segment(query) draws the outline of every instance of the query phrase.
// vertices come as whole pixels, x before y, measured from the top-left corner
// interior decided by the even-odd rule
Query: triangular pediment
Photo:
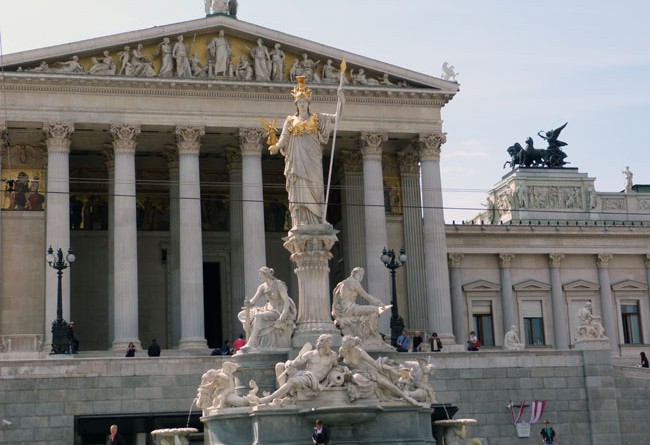
[[[324,67],[330,59],[334,67],[339,68],[342,58],[347,61],[347,80],[350,86],[360,88],[422,90],[448,95],[447,101],[458,91],[458,84],[412,71],[362,56],[239,20],[228,16],[219,15],[197,20],[140,30],[23,52],[4,56],[4,72],[20,71],[24,74],[101,76],[108,79],[114,76],[127,76],[130,66],[122,67],[123,52],[132,53],[142,44],[140,52],[152,63],[152,71],[148,68],[130,76],[157,78],[161,72],[163,49],[160,44],[168,37],[170,47],[177,43],[177,37],[182,34],[189,59],[196,53],[196,60],[206,69],[202,75],[197,69],[194,78],[209,81],[230,80],[253,80],[271,82],[292,82],[292,68],[297,63],[300,72],[305,57],[311,61],[315,75],[312,79],[311,86],[338,83],[333,77],[325,75]],[[243,56],[251,60],[251,50],[257,46],[258,39],[262,39],[262,44],[270,53],[278,43],[284,55],[284,67],[282,79],[268,80],[258,79],[255,73],[252,79],[238,78],[238,66]],[[208,67],[215,64],[214,57],[209,48],[212,41],[218,36],[221,30],[228,42],[231,56],[227,73],[210,73]],[[103,69],[102,62],[108,56],[116,63],[114,69]],[[356,80],[350,77],[351,71],[357,76],[363,69],[364,75]]]
[[[626,280],[619,282],[612,285],[612,290],[617,291],[638,291],[636,292],[646,291],[649,286],[644,283],[639,282],[632,280]]]
[[[513,289],[518,292],[527,291],[546,291],[550,290],[551,286],[545,283],[535,280],[528,280],[513,286]]]
[[[462,287],[465,292],[500,292],[501,288],[499,284],[491,282],[484,280],[480,280],[467,284]]]
[[[577,280],[570,283],[563,285],[563,290],[566,292],[592,291],[599,291],[600,287],[597,283],[595,283],[583,280]]]

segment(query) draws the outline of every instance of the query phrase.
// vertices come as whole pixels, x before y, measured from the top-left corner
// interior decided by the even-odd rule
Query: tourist
[[[544,423],[544,427],[539,433],[542,440],[542,444],[546,445],[554,443],[556,437],[560,438],[559,437],[554,430],[550,425],[550,423],[547,419]]]
[[[413,343],[412,352],[422,352],[422,345],[424,340],[423,339],[420,331],[415,331],[415,333],[413,339]]]
[[[133,342],[129,342],[125,356],[126,357],[134,357],[135,355],[136,350],[135,346]]]
[[[327,428],[319,418],[317,421],[316,419],[314,430],[312,436],[312,440],[314,445],[327,445],[329,441],[329,432]]]
[[[244,334],[240,334],[238,338],[233,342],[233,348],[234,352],[235,352],[239,351],[242,347],[246,345],[246,339],[244,338]]]
[[[233,353],[232,348],[228,339],[227,338],[224,342],[223,346],[221,348],[221,355],[232,355]]]
[[[640,364],[637,366],[644,368],[648,368],[650,367],[648,359],[645,352],[640,352],[640,358],[641,356]]]
[[[161,352],[161,349],[159,345],[156,340],[157,339],[152,339],[152,340],[148,348],[148,356],[151,357],[156,357],[160,356]]]
[[[469,339],[467,342],[468,345],[467,348],[468,351],[479,351],[481,345],[476,335],[475,331],[471,331],[469,335]]]
[[[410,343],[410,339],[408,335],[406,330],[403,330],[401,335],[398,337],[397,342],[397,351],[400,352],[408,352]]]
[[[110,434],[107,436],[106,441],[106,445],[125,445],[125,441],[122,439],[121,435],[118,434],[118,426],[114,424],[110,426]]]
[[[68,339],[70,347],[70,353],[75,355],[78,351],[79,347],[79,340],[76,338],[74,330],[74,323],[75,322],[71,321],[68,324]]]
[[[430,350],[433,352],[439,352],[442,350],[443,346],[441,340],[438,336],[437,332],[433,332],[429,341],[430,345]]]

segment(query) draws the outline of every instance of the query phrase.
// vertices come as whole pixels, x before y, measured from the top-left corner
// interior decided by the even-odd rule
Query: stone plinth
[[[273,392],[276,388],[275,363],[282,362],[288,360],[288,351],[260,352],[245,353],[240,351],[231,358],[239,366],[234,375],[237,388],[241,394],[247,393],[250,389],[249,384],[250,380],[255,380],[259,388],[259,396],[264,391]]]
[[[610,344],[608,339],[580,339],[575,342],[574,347],[577,350],[585,351],[586,350],[605,350],[610,349]]]
[[[332,257],[331,248],[338,241],[335,230],[328,224],[318,225],[301,226],[292,229],[284,240],[284,246],[291,254],[291,259],[295,266],[294,271],[298,280],[298,306],[297,327],[292,340],[292,345],[297,348],[301,347],[308,341],[314,344],[319,335],[327,333],[333,336],[335,345],[340,344],[340,334],[333,324],[331,316],[329,284],[329,261]]]

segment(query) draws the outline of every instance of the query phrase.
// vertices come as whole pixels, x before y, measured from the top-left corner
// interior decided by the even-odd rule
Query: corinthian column
[[[259,284],[258,271],[261,267],[266,265],[263,188],[261,158],[263,146],[264,132],[260,129],[243,129],[239,130],[242,158],[243,243],[244,249],[245,293],[249,298],[253,296]]]
[[[114,246],[115,240],[114,236],[115,216],[115,178],[114,174],[115,170],[114,153],[112,149],[106,148],[103,153],[107,170],[108,188],[108,207],[109,211],[108,218],[108,235],[107,244],[108,248],[107,269],[107,285],[108,307],[108,339],[114,339],[114,324],[115,316],[114,312],[115,304],[115,284],[114,261]]]
[[[363,162],[361,153],[357,151],[346,150],[341,153],[342,167],[342,192],[341,196],[343,223],[343,232],[345,236],[345,243],[342,245],[346,276],[355,267],[361,267],[366,268],[365,246],[365,227],[358,222],[364,220],[364,211],[363,202],[364,198],[363,185]]]
[[[245,278],[243,236],[243,230],[242,185],[242,155],[240,150],[233,148],[228,148],[225,156],[228,173],[229,171],[230,195],[230,243],[231,253],[230,257],[231,273],[231,307],[230,311],[232,331],[230,338],[235,338],[239,332],[243,332],[241,323],[238,318],[238,314],[242,308],[245,294]]]
[[[554,338],[554,345],[556,349],[568,349],[570,338],[569,332],[568,309],[564,300],[560,272],[560,267],[564,254],[549,254],[549,258],[548,262],[550,271],[552,306]]]
[[[138,349],[140,345],[138,323],[138,288],[137,243],[135,163],[136,138],[140,131],[139,125],[113,124],[110,129],[113,139],[114,163],[114,205],[113,250],[112,255],[113,259],[114,319],[114,335],[112,346],[113,350],[125,350],[129,342],[133,342]]]
[[[451,298],[449,288],[449,274],[447,264],[446,242],[440,172],[440,147],[447,140],[444,134],[421,134],[418,139],[420,153],[423,208],[423,225],[426,291],[429,299],[428,310],[428,318],[431,324],[431,330],[437,331],[444,343],[455,343],[452,323]]]
[[[180,248],[180,285],[181,307],[181,338],[179,344],[180,349],[196,349],[207,348],[204,325],[203,284],[203,267],[200,189],[199,154],[200,144],[200,139],[205,133],[204,127],[185,127],[176,127],[176,132],[179,155],[179,210],[184,222],[180,226],[179,240]],[[215,323],[221,323],[221,320],[211,320]]]
[[[614,307],[614,303],[611,292],[611,285],[608,267],[614,255],[608,254],[599,254],[595,256],[598,270],[598,276],[600,288],[600,303],[603,326],[605,330],[605,334],[609,339],[610,346],[613,352],[619,353],[619,338]]]
[[[73,123],[43,123],[48,155],[48,161],[46,191],[46,245],[51,245],[55,250],[60,247],[65,251],[70,247],[69,200],[69,157],[71,138],[74,128]],[[57,286],[57,275],[45,264],[46,269],[45,278],[45,328],[46,344],[44,351],[51,343],[51,321],[56,318]],[[62,283],[62,308],[64,316],[70,316],[70,280],[72,269],[66,274],[66,278]]]
[[[394,248],[396,247],[387,245],[387,235],[384,200],[384,191],[382,161],[382,145],[389,139],[386,133],[362,132],[360,140],[361,152],[363,157],[364,207],[365,216],[364,220],[365,236],[366,276],[368,292],[385,303],[389,304],[391,300],[390,276],[380,258],[383,247]],[[383,333],[390,333],[389,318],[385,316],[380,318],[379,331]]]
[[[425,277],[424,245],[422,227],[422,215],[419,159],[416,150],[408,149],[398,153],[401,180],[403,219],[404,245],[408,258],[408,267],[405,267],[406,280],[408,293],[409,318],[411,327],[427,331],[432,331],[432,321],[428,317],[429,313]]]
[[[170,331],[168,336],[170,347],[178,347],[181,337],[180,261],[180,230],[181,224],[179,178],[179,158],[178,147],[170,146],[166,148],[165,152],[169,173],[170,184],[169,191],[170,200],[169,211],[170,223],[169,234],[169,246],[166,259],[167,287],[169,322]]]

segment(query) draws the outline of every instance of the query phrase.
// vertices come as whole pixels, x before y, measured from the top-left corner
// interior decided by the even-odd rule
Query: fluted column
[[[181,339],[181,306],[180,265],[180,230],[181,224],[180,201],[179,158],[178,147],[170,146],[165,151],[169,173],[170,183],[169,182],[170,204],[169,208],[170,224],[170,234],[166,265],[167,277],[167,288],[169,323],[170,327],[169,340],[170,347],[178,347]]]
[[[183,222],[180,226],[179,241],[180,245],[180,287],[181,309],[181,338],[179,344],[180,349],[194,349],[207,348],[204,324],[203,271],[200,176],[199,159],[200,139],[205,133],[204,127],[178,126],[176,130],[177,141],[179,154],[179,209],[182,216]],[[212,320],[213,323],[221,323],[221,320]]]
[[[509,332],[511,325],[517,325],[516,304],[514,298],[511,274],[511,263],[515,256],[514,254],[499,254],[498,259],[500,270],[501,292],[501,302],[503,314],[503,332]]]
[[[447,254],[440,172],[440,158],[441,146],[446,140],[445,134],[421,134],[418,139],[420,159],[423,205],[423,228],[425,260],[425,278],[428,301],[428,318],[431,324],[430,329],[437,331],[442,341],[449,344],[456,341],[453,333],[451,299],[449,284],[449,273],[447,263]]]
[[[595,256],[598,270],[598,276],[600,288],[600,303],[603,326],[605,330],[605,334],[609,339],[610,346],[613,352],[619,353],[619,338],[616,320],[616,312],[614,308],[614,302],[612,298],[610,277],[609,274],[609,262],[613,259],[613,255],[609,254],[599,254]]]
[[[342,178],[342,192],[341,196],[343,224],[342,244],[346,275],[348,275],[354,267],[361,267],[366,268],[365,243],[365,226],[359,222],[364,220],[364,209],[363,202],[364,198],[363,185],[363,159],[360,151],[344,150],[341,155],[343,173]]]
[[[556,253],[548,255],[548,260],[550,275],[553,320],[554,346],[557,349],[568,349],[570,340],[568,313],[568,309],[563,296],[563,291],[560,273],[560,265],[565,255]]]
[[[69,200],[69,155],[72,135],[74,131],[74,125],[70,123],[43,123],[48,155],[48,161],[46,191],[46,246],[52,246],[55,250],[60,247],[65,251],[70,247]],[[46,344],[43,350],[48,350],[52,340],[51,333],[51,322],[56,318],[57,304],[57,276],[48,265],[44,264],[45,270],[45,321],[44,319]],[[64,317],[70,319],[70,280],[73,268],[66,272],[65,278],[62,282],[62,308]]]
[[[137,241],[135,163],[136,138],[140,131],[140,125],[118,124],[113,124],[110,129],[113,139],[114,161],[115,168],[114,177],[114,222],[113,233],[114,241],[113,245],[114,301],[114,335],[112,346],[114,350],[125,350],[130,341],[140,348],[138,317],[138,284]]]
[[[404,246],[408,257],[408,265],[405,269],[408,300],[410,327],[426,331],[431,331],[431,321],[428,317],[429,312],[425,277],[424,244],[422,228],[422,216],[419,157],[416,151],[410,148],[398,153],[402,197]]]
[[[115,294],[114,253],[114,244],[115,240],[114,236],[115,216],[115,194],[114,173],[115,169],[114,158],[114,153],[111,147],[104,150],[105,165],[107,169],[108,187],[108,207],[109,211],[108,218],[108,234],[107,245],[108,249],[107,268],[108,325],[108,339],[114,339],[114,323],[115,315],[114,310]]]
[[[366,275],[367,290],[372,295],[378,298],[385,303],[390,303],[392,297],[389,273],[380,259],[384,247],[399,249],[402,246],[388,246],[384,200],[384,191],[382,161],[382,145],[389,139],[386,133],[363,132],[360,141],[363,158],[364,208]],[[388,316],[382,316],[379,323],[379,331],[386,334],[390,332]]]
[[[244,248],[245,295],[249,297],[253,296],[259,284],[258,271],[261,267],[266,265],[263,189],[261,158],[262,153],[264,132],[260,129],[240,129],[239,133],[242,157],[243,244]]]
[[[242,307],[245,294],[245,280],[243,236],[242,181],[242,156],[240,150],[231,148],[226,151],[226,163],[229,174],[230,188],[230,242],[231,254],[230,259],[231,271],[230,275],[231,279],[231,319],[233,328],[233,332],[231,338],[235,338],[239,333],[244,331],[240,321],[237,316]]]
[[[453,332],[456,338],[464,338],[469,331],[468,322],[467,305],[463,296],[461,270],[461,262],[465,255],[456,253],[449,253],[448,258],[452,303],[452,310]]]

